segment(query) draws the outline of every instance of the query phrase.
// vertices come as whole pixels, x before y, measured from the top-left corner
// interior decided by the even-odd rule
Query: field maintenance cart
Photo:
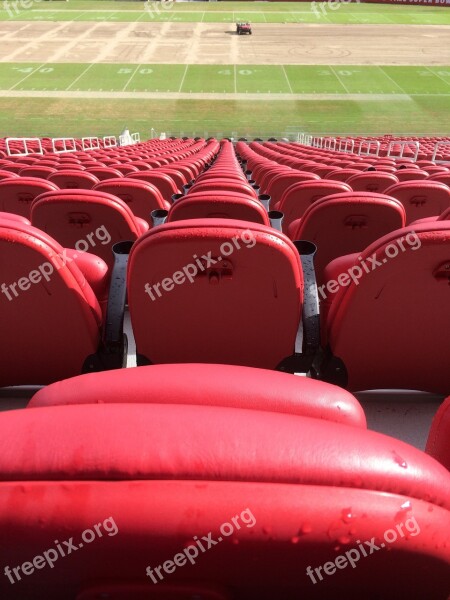
[[[236,31],[238,35],[247,34],[252,34],[252,30],[251,26],[249,22],[239,22],[237,23],[236,24]]]

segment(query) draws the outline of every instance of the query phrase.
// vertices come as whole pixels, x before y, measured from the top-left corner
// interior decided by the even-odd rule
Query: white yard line
[[[440,76],[429,68],[427,67],[424,68],[426,69],[435,76],[448,85],[450,85],[450,82],[445,79],[444,78]]]
[[[287,73],[284,66],[285,65],[281,65],[282,69],[286,79],[291,95],[292,94],[294,93],[291,86]]]
[[[181,90],[185,80],[189,65],[186,65],[184,73],[179,87],[179,92],[177,93],[181,93]]]
[[[125,92],[127,87],[132,80],[135,75],[139,69],[140,67],[141,69],[142,64],[139,64],[133,72],[132,74],[125,85],[122,90],[122,92]]]
[[[90,63],[87,68],[83,70],[81,74],[78,76],[76,78],[66,89],[65,91],[69,91],[71,87],[73,87],[78,80],[83,77],[86,72],[93,67],[95,63]]]
[[[350,94],[350,92],[335,70],[332,65],[328,65],[330,69],[341,84],[347,93],[348,94]]]
[[[382,72],[384,76],[388,78],[403,94],[407,94],[407,92],[391,77],[386,73],[382,67],[377,66],[378,69]]]
[[[31,76],[32,75],[36,73],[40,68],[44,67],[46,63],[42,63],[44,64],[39,65],[36,69],[24,77],[11,87],[8,91],[11,91],[21,83]],[[3,94],[5,93],[4,91]]]

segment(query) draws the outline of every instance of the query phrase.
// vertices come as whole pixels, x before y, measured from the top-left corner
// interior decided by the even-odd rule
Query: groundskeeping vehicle
[[[236,31],[238,35],[247,34],[252,34],[252,30],[251,26],[249,22],[237,22],[236,25]]]

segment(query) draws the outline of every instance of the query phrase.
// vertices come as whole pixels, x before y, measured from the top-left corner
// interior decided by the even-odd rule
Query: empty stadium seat
[[[34,226],[46,232],[57,240],[65,247],[94,253],[101,258],[111,267],[114,262],[112,247],[116,242],[136,239],[150,227],[146,221],[135,216],[125,202],[111,194],[95,190],[60,190],[42,194],[36,199],[31,208],[31,220]]]
[[[114,598],[120,600],[154,598],[222,600],[255,600],[312,598],[357,600],[371,596],[391,600],[405,597],[411,600],[443,600],[448,591],[450,507],[450,478],[447,470],[433,458],[403,442],[372,431],[297,414],[279,414],[265,410],[178,404],[133,404],[131,393],[126,403],[42,407],[5,412],[0,420],[0,536],[8,541],[4,562],[9,599],[41,600],[43,589],[47,600]],[[44,555],[43,568],[31,570],[25,561]],[[289,403],[292,388],[286,397],[281,389],[280,401]],[[251,399],[251,387],[241,392]],[[308,382],[298,379],[299,390]],[[203,405],[210,399],[199,394]],[[147,386],[148,397],[156,393]]]
[[[432,456],[442,464],[450,471],[450,395],[441,405],[438,410],[433,419],[428,438],[426,448],[426,452]]]
[[[303,279],[300,258],[293,243],[280,232],[266,226],[248,222],[222,219],[195,219],[166,224],[149,231],[136,242],[131,251],[128,267],[128,302],[137,349],[139,364],[178,362],[210,362],[272,368],[276,368],[283,359],[293,354],[297,331],[301,315],[303,296]]]
[[[345,181],[354,191],[369,192],[373,192],[382,194],[386,189],[399,181],[396,175],[390,173],[386,173],[378,171],[373,172],[364,172],[352,175]]]
[[[440,215],[444,210],[450,206],[450,188],[443,183],[427,180],[422,181],[409,181],[401,182],[390,187],[385,190],[385,194],[392,196],[401,201],[405,208],[406,212],[406,223],[408,224],[422,218]]]
[[[390,232],[405,226],[405,209],[399,201],[385,195],[367,192],[346,192],[339,194],[335,194],[321,198],[307,208],[302,218],[291,223],[288,233],[291,240],[299,240],[303,239],[311,241],[318,247],[314,262],[317,280],[319,284],[324,283],[323,276],[324,269],[329,262],[337,257],[356,252],[360,252],[378,239]]]
[[[129,178],[146,181],[154,185],[160,192],[166,202],[170,202],[172,195],[182,191],[178,188],[173,179],[168,174],[152,170],[146,170],[128,174]]]
[[[99,301],[104,299],[96,296],[88,280],[93,281],[98,290],[103,287],[108,275],[107,265],[96,256],[85,253],[81,262],[77,260],[53,239],[44,232],[29,225],[20,217],[13,214],[13,218],[0,216],[1,292],[2,309],[0,313],[2,340],[0,386],[35,384],[45,384],[90,370],[98,370],[100,358],[103,354],[102,341],[103,318]],[[122,365],[122,356],[117,355],[113,366]]]
[[[56,172],[49,175],[48,180],[54,182],[61,189],[82,189],[91,190],[100,180],[94,175],[85,171],[65,168],[59,170]]]
[[[287,231],[290,224],[295,220],[302,217],[307,208],[313,203],[323,197],[328,195],[346,192],[351,192],[352,188],[347,183],[331,180],[320,180],[316,181],[306,181],[294,184],[285,190],[279,202],[270,208],[280,211],[284,214],[283,230]]]
[[[443,356],[447,355],[449,347],[448,334],[450,327],[449,295],[450,228],[450,221],[437,221],[429,223],[412,225],[391,233],[373,243],[361,253],[338,258],[330,263],[325,270],[324,279],[328,283],[322,288],[327,300],[322,303],[323,331],[327,332],[328,367],[324,368],[323,376],[330,381],[337,381],[352,390],[401,388],[448,394],[450,387],[450,371],[443,367]]]
[[[206,218],[226,218],[252,222],[270,226],[270,220],[266,209],[260,201],[245,194],[241,194],[233,192],[222,191],[217,193],[207,192],[193,192],[177,200],[169,209],[167,218],[167,222],[180,221],[180,220]]]
[[[55,191],[59,189],[57,185],[44,179],[32,177],[18,177],[14,178],[7,178],[0,181],[0,211],[9,212],[29,218],[31,205],[34,199],[41,194],[45,192]]]
[[[304,378],[301,382],[290,374],[233,365],[192,364],[165,364],[83,375],[52,384],[37,392],[28,405],[29,408],[61,405],[122,403],[135,404],[188,404],[200,406],[215,406],[300,415],[337,422],[366,429],[365,414],[359,402],[347,391],[320,381]]]
[[[134,215],[145,220],[151,225],[151,213],[155,210],[169,210],[171,204],[164,199],[160,191],[152,184],[146,181],[125,177],[118,179],[106,179],[95,185],[93,189],[111,194],[123,200],[129,207]]]

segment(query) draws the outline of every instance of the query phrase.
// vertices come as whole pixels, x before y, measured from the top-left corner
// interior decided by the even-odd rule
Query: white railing
[[[82,140],[82,147],[84,151],[92,150],[96,150],[100,149],[100,142],[99,138],[95,137],[83,137]]]
[[[450,152],[450,141],[439,141],[441,142],[437,142],[434,148],[432,158],[431,160],[436,162],[437,163],[449,163],[450,161],[450,160],[439,161],[435,159],[437,155],[440,147],[448,147]]]
[[[8,156],[26,156],[30,154],[44,154],[40,138],[6,138],[5,143]],[[16,147],[12,152],[11,144],[20,142],[23,146],[23,152],[17,151]],[[38,144],[38,150],[29,147],[31,143]]]
[[[371,156],[378,157],[379,155],[381,145],[378,140],[361,140],[358,147],[358,152],[357,152],[359,156]],[[376,151],[373,154],[371,151],[372,146],[375,146]],[[367,151],[364,151],[364,146],[367,145]]]
[[[109,148],[116,147],[117,145],[117,141],[116,136],[106,136],[104,137],[103,138],[103,147],[105,148]]]
[[[140,143],[140,133],[136,132],[137,133],[132,133],[131,136],[132,140],[134,144],[139,143]]]
[[[339,139],[337,150],[340,152],[349,153],[353,153],[355,144],[353,139]]]
[[[414,149],[414,154],[413,161],[415,162],[417,159],[420,147],[419,143],[415,141],[396,141],[394,140],[389,143],[387,151],[387,157],[394,158],[402,158],[404,155],[405,148],[409,148]],[[400,153],[394,155],[391,151],[397,151]]]
[[[336,138],[330,137],[328,138],[324,138],[323,149],[326,150],[336,150],[337,141]]]
[[[75,139],[73,138],[52,138],[52,152],[56,154],[62,153],[73,152],[77,151]],[[57,149],[61,148],[62,145],[62,149]]]

